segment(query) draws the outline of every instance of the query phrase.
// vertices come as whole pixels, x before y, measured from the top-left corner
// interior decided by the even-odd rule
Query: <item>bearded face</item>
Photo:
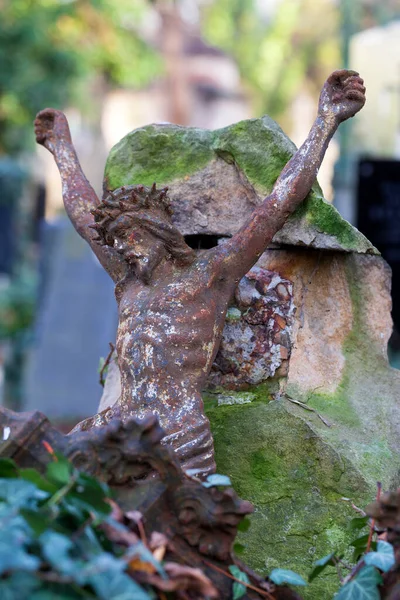
[[[136,222],[134,218],[129,215],[123,214],[110,224],[107,231],[114,241],[113,246],[119,254],[121,254],[133,269],[138,278],[144,282],[148,283],[155,268],[167,254],[164,242],[146,229]]]

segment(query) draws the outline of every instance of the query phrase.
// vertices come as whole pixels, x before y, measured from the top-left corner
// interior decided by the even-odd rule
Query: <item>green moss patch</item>
[[[214,156],[211,146],[211,132],[194,128],[186,128],[168,124],[166,125],[149,125],[133,131],[126,136],[110,151],[105,170],[105,177],[109,189],[115,189],[125,185],[137,184],[150,185],[154,182],[164,185],[180,177],[186,177],[204,167]]]
[[[260,202],[270,191],[283,168],[297,149],[275,122],[265,115],[264,118],[246,120],[215,131],[184,127],[168,124],[154,124],[134,130],[122,139],[110,152],[105,169],[105,184],[108,189],[115,189],[125,185],[138,184],[151,185],[154,181],[161,186],[168,184],[173,191],[174,182],[184,179],[190,181],[191,176],[205,168],[210,162],[216,159],[224,160],[234,169],[239,169],[248,186],[253,188]],[[315,183],[306,201],[291,218],[292,221],[303,223],[317,232],[333,237],[344,251],[378,253],[361,233],[344,220],[334,208],[324,201],[320,187]]]
[[[249,405],[221,406],[208,409],[215,445],[218,472],[229,474],[236,490],[240,496],[253,502],[256,509],[251,518],[252,523],[248,532],[241,534],[240,542],[245,545],[244,560],[260,572],[266,574],[276,567],[292,569],[306,577],[314,561],[336,549],[345,550],[354,535],[347,530],[348,521],[355,515],[349,504],[343,501],[343,497],[357,498],[362,503],[369,501],[371,497],[370,488],[360,473],[349,462],[322,439],[310,424],[288,410],[288,403],[284,399],[268,402],[255,402]],[[337,588],[337,578],[328,573],[323,579],[315,581],[305,593],[305,598],[331,599]]]

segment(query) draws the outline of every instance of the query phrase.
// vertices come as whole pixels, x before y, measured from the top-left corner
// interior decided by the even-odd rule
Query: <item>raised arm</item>
[[[125,275],[126,263],[116,251],[106,246],[98,245],[95,240],[95,232],[88,227],[95,222],[90,210],[98,205],[99,201],[94,191],[83,172],[73,145],[67,120],[63,112],[49,108],[38,113],[35,120],[35,129],[36,141],[48,149],[54,157],[61,176],[63,200],[66,211],[77,232],[88,242],[104,268],[105,268],[116,283]]]
[[[244,276],[265,250],[274,236],[282,227],[287,219],[307,196],[315,180],[330,140],[341,122],[355,115],[365,103],[365,89],[362,80],[355,71],[340,70],[333,73],[325,83],[320,96],[317,117],[305,142],[286,165],[276,182],[270,195],[253,212],[248,222],[229,240],[220,247],[224,268],[229,275],[239,279]]]

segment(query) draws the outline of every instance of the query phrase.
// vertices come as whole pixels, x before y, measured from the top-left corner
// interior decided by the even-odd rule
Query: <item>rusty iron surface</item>
[[[273,376],[279,368],[287,365],[291,350],[295,308],[293,300],[293,284],[275,272],[256,266],[251,269],[240,281],[236,289],[234,302],[228,309],[219,349],[207,381],[207,391],[222,387],[230,389],[245,389],[249,384],[253,385],[258,384]]]
[[[288,217],[305,198],[314,182],[329,141],[340,123],[357,113],[365,102],[363,82],[354,71],[337,71],[330,76],[322,90],[316,119],[307,139],[283,170],[270,194],[233,237],[220,246],[196,256],[173,225],[166,188],[159,190],[139,185],[106,190],[101,203],[83,174],[72,143],[66,118],[59,110],[47,109],[38,114],[35,123],[36,139],[53,154],[61,175],[66,210],[77,231],[91,246],[102,264],[116,283],[115,291],[119,309],[119,323],[117,335],[117,349],[122,389],[121,398],[114,407],[81,423],[81,430],[97,427],[118,417],[125,423],[133,416],[143,418],[150,413],[157,415],[166,434],[163,442],[173,448],[183,467],[200,469],[206,474],[215,470],[213,443],[208,420],[204,413],[201,394],[218,351],[227,311],[238,283],[256,262]],[[283,333],[277,344],[285,356],[286,344]],[[265,342],[258,338],[260,350]],[[278,314],[274,320],[280,328]]]
[[[48,451],[49,444],[54,451],[63,453],[79,469],[104,481],[114,490],[117,502],[126,511],[136,510],[142,514],[144,527],[148,536],[154,531],[165,534],[179,556],[184,557],[184,563],[202,569],[213,582],[219,591],[221,598],[230,598],[232,582],[212,567],[225,569],[232,564],[240,564],[255,584],[262,582],[261,578],[234,558],[232,549],[238,526],[244,517],[254,510],[250,503],[239,499],[233,489],[207,488],[198,480],[187,476],[171,450],[162,445],[163,432],[158,423],[156,415],[150,415],[140,422],[132,418],[125,423],[117,419],[105,426],[69,435],[63,435],[54,428],[46,417],[38,411],[18,414],[0,407],[0,458],[12,458],[20,467],[34,467],[43,472],[52,458]],[[250,593],[248,598],[260,598],[258,594]]]

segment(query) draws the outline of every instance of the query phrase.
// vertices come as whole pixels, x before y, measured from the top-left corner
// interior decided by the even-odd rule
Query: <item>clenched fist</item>
[[[38,113],[34,122],[34,129],[37,143],[45,146],[48,150],[54,154],[56,148],[60,142],[65,143],[72,143],[68,123],[65,115],[61,111],[51,108],[47,108]]]
[[[318,112],[321,117],[334,119],[337,125],[342,122],[353,116],[362,108],[365,103],[365,91],[364,82],[357,72],[349,70],[339,70],[332,73],[324,85],[320,95]]]

